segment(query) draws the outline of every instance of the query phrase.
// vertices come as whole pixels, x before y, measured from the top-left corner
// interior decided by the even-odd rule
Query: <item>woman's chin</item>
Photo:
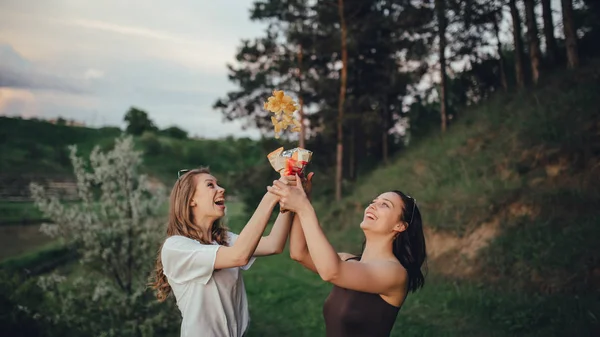
[[[214,214],[217,216],[221,217],[225,216],[226,212],[226,206],[222,205],[223,206],[218,205],[215,205],[214,210]]]
[[[368,222],[363,219],[363,220],[360,224],[360,228],[364,230],[365,229],[369,228],[369,226]]]

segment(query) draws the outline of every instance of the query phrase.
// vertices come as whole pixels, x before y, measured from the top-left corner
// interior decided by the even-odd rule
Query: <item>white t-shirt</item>
[[[161,251],[163,270],[174,293],[178,307],[182,314],[181,337],[191,337],[195,336],[210,337],[241,337],[249,325],[249,313],[246,293],[240,269],[246,270],[253,264],[255,257],[251,258],[248,264],[242,267],[231,268],[214,271],[214,267],[217,251],[221,246],[214,242],[210,245],[182,236],[172,236],[166,239]],[[231,247],[239,236],[228,231],[228,242]]]

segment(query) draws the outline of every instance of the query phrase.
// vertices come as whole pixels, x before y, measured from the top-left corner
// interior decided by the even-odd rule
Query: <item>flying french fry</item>
[[[274,127],[275,138],[279,138],[279,133],[291,126],[290,131],[295,132],[301,132],[301,123],[295,119],[293,114],[298,108],[296,102],[289,96],[285,95],[282,90],[274,90],[272,96],[268,98],[267,102],[264,103],[264,108],[269,111],[275,114],[275,116],[271,116],[271,120]]]

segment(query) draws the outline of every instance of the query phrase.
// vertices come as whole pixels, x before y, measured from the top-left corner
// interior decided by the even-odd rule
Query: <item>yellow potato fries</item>
[[[273,96],[269,97],[267,102],[264,103],[264,108],[269,111],[274,113],[276,115],[271,117],[271,120],[274,127],[275,134],[275,138],[279,138],[279,133],[290,126],[294,126],[290,130],[293,132],[300,132],[301,123],[294,118],[293,113],[299,108],[291,97],[284,94],[283,90],[273,90]]]

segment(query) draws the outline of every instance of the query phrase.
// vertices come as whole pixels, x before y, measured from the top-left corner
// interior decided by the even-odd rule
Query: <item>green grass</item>
[[[600,303],[592,297],[575,297],[568,295],[547,296],[515,290],[500,289],[478,282],[460,281],[437,276],[434,269],[428,276],[426,286],[419,292],[409,295],[397,319],[392,336],[438,337],[489,336],[591,336],[591,332],[600,330]],[[249,300],[251,319],[248,337],[293,336],[324,336],[323,304],[332,286],[321,280],[319,276],[307,270],[289,258],[287,249],[283,254],[258,259],[249,271],[243,273]],[[360,238],[359,228],[352,228],[341,234],[334,230],[328,230],[329,236],[339,249],[353,246],[342,241],[351,237]],[[229,224],[232,230],[239,233],[247,218],[234,206],[229,209],[230,219]]]
[[[0,261],[6,258],[15,256],[29,252],[49,243],[54,240],[41,232],[39,225],[5,225],[0,227]]]
[[[430,275],[423,290],[409,296],[399,314],[392,336],[433,336],[568,336],[590,336],[591,330],[599,328],[600,303],[592,297],[578,298],[563,295],[549,296],[526,295],[520,292],[498,291],[471,282],[450,280]],[[324,325],[322,307],[331,287],[317,276],[291,260],[286,252],[282,255],[258,259],[250,270],[244,273],[244,277],[250,305],[251,323],[248,336],[324,336]]]
[[[35,206],[32,202],[20,202],[0,201],[0,226],[10,224],[26,224],[43,222],[45,219],[42,213]]]
[[[600,279],[595,280],[593,275],[600,262],[600,251],[598,244],[600,217],[597,208],[600,203],[600,194],[598,190],[583,194],[577,193],[571,188],[556,188],[549,191],[540,189],[526,197],[534,204],[542,205],[536,218],[522,217],[506,221],[508,226],[490,245],[481,255],[480,259],[492,273],[513,286],[535,291],[587,294],[597,292]]]
[[[8,270],[14,272],[23,272],[34,275],[46,272],[58,266],[70,261],[73,255],[69,248],[58,241],[54,241],[42,246],[39,246],[25,253],[5,259],[0,262],[0,269]]]

